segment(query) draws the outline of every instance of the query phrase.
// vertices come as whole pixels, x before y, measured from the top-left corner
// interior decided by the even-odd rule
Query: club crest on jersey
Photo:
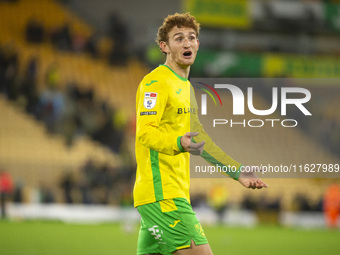
[[[151,109],[155,107],[157,99],[157,93],[151,92],[145,92],[144,100],[144,104],[143,102],[145,108],[147,109]]]

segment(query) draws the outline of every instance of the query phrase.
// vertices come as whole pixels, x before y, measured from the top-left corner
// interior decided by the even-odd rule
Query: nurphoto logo
[[[239,115],[245,115],[245,106],[251,114],[258,116],[267,116],[274,114],[281,116],[287,116],[287,106],[290,105],[300,112],[305,116],[312,116],[312,114],[305,105],[307,103],[311,100],[311,93],[308,89],[300,87],[271,87],[271,98],[267,98],[272,105],[266,109],[257,109],[254,105],[254,98],[253,87],[249,86],[246,87],[246,93],[244,93],[240,87],[234,84],[224,83],[216,83],[212,85],[201,82],[196,82],[205,87],[197,87],[204,92],[201,95],[200,113],[204,116],[208,114],[208,110],[207,95],[209,95],[212,99],[215,105],[217,105],[216,101],[212,93],[218,98],[221,106],[223,106],[221,97],[219,92],[225,91],[232,96],[232,112],[233,116]],[[244,119],[241,121],[236,121],[232,119],[218,118],[213,118],[213,126],[222,125],[230,125],[230,127],[241,125],[244,127],[261,127],[266,124],[274,127],[276,123],[280,123],[282,127],[296,127],[299,122],[295,119],[286,119],[271,118],[261,119],[257,118],[253,119]]]

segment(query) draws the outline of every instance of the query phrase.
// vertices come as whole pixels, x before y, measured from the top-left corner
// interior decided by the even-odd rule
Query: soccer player
[[[201,226],[190,204],[189,191],[190,181],[189,164],[190,154],[200,155],[214,165],[230,166],[238,170],[227,174],[248,188],[258,189],[268,186],[255,176],[253,172],[241,172],[242,165],[223,152],[211,139],[205,132],[197,117],[197,104],[191,102],[190,96],[193,90],[188,79],[190,67],[194,62],[199,46],[198,36],[200,27],[195,18],[188,13],[184,14],[176,14],[167,17],[158,31],[156,40],[161,50],[166,56],[165,64],[161,65],[145,76],[138,87],[136,99],[137,122],[136,133],[136,148],[137,170],[134,191],[134,204],[141,216],[141,225],[138,242],[137,254],[174,254],[178,255],[193,254],[198,255],[202,254],[210,255],[212,252]],[[193,123],[190,128],[190,118]]]

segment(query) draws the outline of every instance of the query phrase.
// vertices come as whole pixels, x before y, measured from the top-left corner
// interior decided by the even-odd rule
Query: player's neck
[[[171,60],[169,60],[167,59],[165,63],[165,65],[166,65],[172,69],[176,74],[184,78],[188,79],[190,70],[190,66],[182,66]]]

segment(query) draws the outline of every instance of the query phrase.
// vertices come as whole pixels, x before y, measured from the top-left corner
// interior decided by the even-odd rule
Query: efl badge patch
[[[146,92],[144,98],[144,107],[147,109],[151,109],[155,107],[157,99],[157,93],[150,92]]]

